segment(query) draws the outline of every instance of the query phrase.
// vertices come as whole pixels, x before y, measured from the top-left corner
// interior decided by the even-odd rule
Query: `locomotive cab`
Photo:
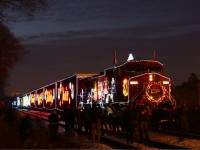
[[[116,80],[117,91],[117,95],[118,101],[121,101],[129,103],[134,103],[136,104],[141,103],[142,95],[146,95],[147,100],[150,102],[154,103],[159,104],[166,101],[167,102],[174,103],[170,95],[170,80],[164,73],[163,64],[155,60],[130,60],[125,63],[121,65],[116,67],[114,72],[114,76]]]

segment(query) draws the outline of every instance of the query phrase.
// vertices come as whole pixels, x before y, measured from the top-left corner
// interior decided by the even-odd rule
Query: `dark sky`
[[[171,79],[173,85],[178,85],[187,80],[191,73],[195,73],[199,79],[200,77],[200,19],[200,0],[48,0],[50,6],[44,11],[38,12],[33,20],[28,19],[19,16],[17,20],[9,23],[11,30],[16,36],[20,38],[25,47],[28,52],[23,59],[11,72],[10,85],[7,89],[8,94],[17,91],[24,94],[32,89],[35,89],[68,76],[75,73],[97,73],[113,65],[113,57],[115,49],[116,51],[118,64],[126,61],[129,53],[132,53],[136,59],[145,58],[153,58],[153,52],[156,51],[157,60],[161,61],[165,67],[165,72]]]

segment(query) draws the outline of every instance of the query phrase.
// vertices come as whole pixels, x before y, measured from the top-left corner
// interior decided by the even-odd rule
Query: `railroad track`
[[[168,130],[170,129],[166,130],[168,129],[161,129],[157,131],[156,132],[164,134],[169,135],[177,136],[179,134],[178,131],[172,130]],[[193,132],[188,132],[187,137],[188,138],[192,139],[196,139],[200,140],[200,134],[198,132],[192,131]]]
[[[115,141],[126,147],[130,149],[130,148],[143,149],[189,149],[184,147],[173,145],[168,143],[152,140],[147,141],[142,143],[137,142],[129,143],[129,144],[126,142],[125,133],[120,132],[119,134],[119,132],[115,132],[111,130],[107,133],[109,133],[109,136],[102,136],[103,139]]]
[[[148,142],[140,143],[137,142],[129,143],[126,142],[125,133],[121,132],[115,132],[111,130],[109,130],[109,135],[107,135],[101,136],[101,139],[102,143],[106,144],[116,149],[187,149],[184,147],[179,146],[168,144],[170,143],[164,143],[159,141],[149,140]],[[48,121],[48,117],[49,113],[42,113],[38,111],[27,111],[21,110],[21,112],[25,113],[28,115],[29,115],[42,119],[46,121]],[[59,122],[59,126],[62,127],[64,127],[64,122]]]

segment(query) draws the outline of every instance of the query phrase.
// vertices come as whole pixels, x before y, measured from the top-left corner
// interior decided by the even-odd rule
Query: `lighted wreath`
[[[159,83],[150,83],[146,88],[146,95],[147,99],[153,102],[160,102],[164,99],[166,91],[164,86],[163,86]]]

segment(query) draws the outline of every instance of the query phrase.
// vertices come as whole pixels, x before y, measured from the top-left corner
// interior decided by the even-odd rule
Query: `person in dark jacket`
[[[98,106],[97,105],[95,101],[93,104],[93,107],[91,108],[89,113],[91,118],[91,122],[92,136],[92,141],[95,142],[95,132],[97,132],[97,142],[100,142],[100,136],[101,120],[101,112],[102,112],[100,107]]]
[[[133,110],[130,104],[126,107],[128,108],[125,110],[123,119],[126,135],[126,140],[128,144],[130,140],[131,144],[133,141],[133,130],[134,126],[132,125],[133,119]]]
[[[51,138],[56,139],[57,137],[58,127],[59,117],[56,111],[54,109],[51,114],[48,116],[49,124],[50,136]]]
[[[85,134],[88,135],[89,138],[91,138],[91,118],[89,113],[90,109],[90,105],[86,105],[83,111],[84,124],[85,130]]]
[[[138,112],[139,129],[139,140],[140,142],[149,141],[149,132],[148,125],[149,117],[148,110],[149,110],[148,106],[149,108],[148,104],[143,104],[142,106],[141,104]]]
[[[74,128],[75,117],[72,109],[70,105],[66,106],[68,107],[63,111],[63,119],[65,122],[65,135],[67,136]]]

